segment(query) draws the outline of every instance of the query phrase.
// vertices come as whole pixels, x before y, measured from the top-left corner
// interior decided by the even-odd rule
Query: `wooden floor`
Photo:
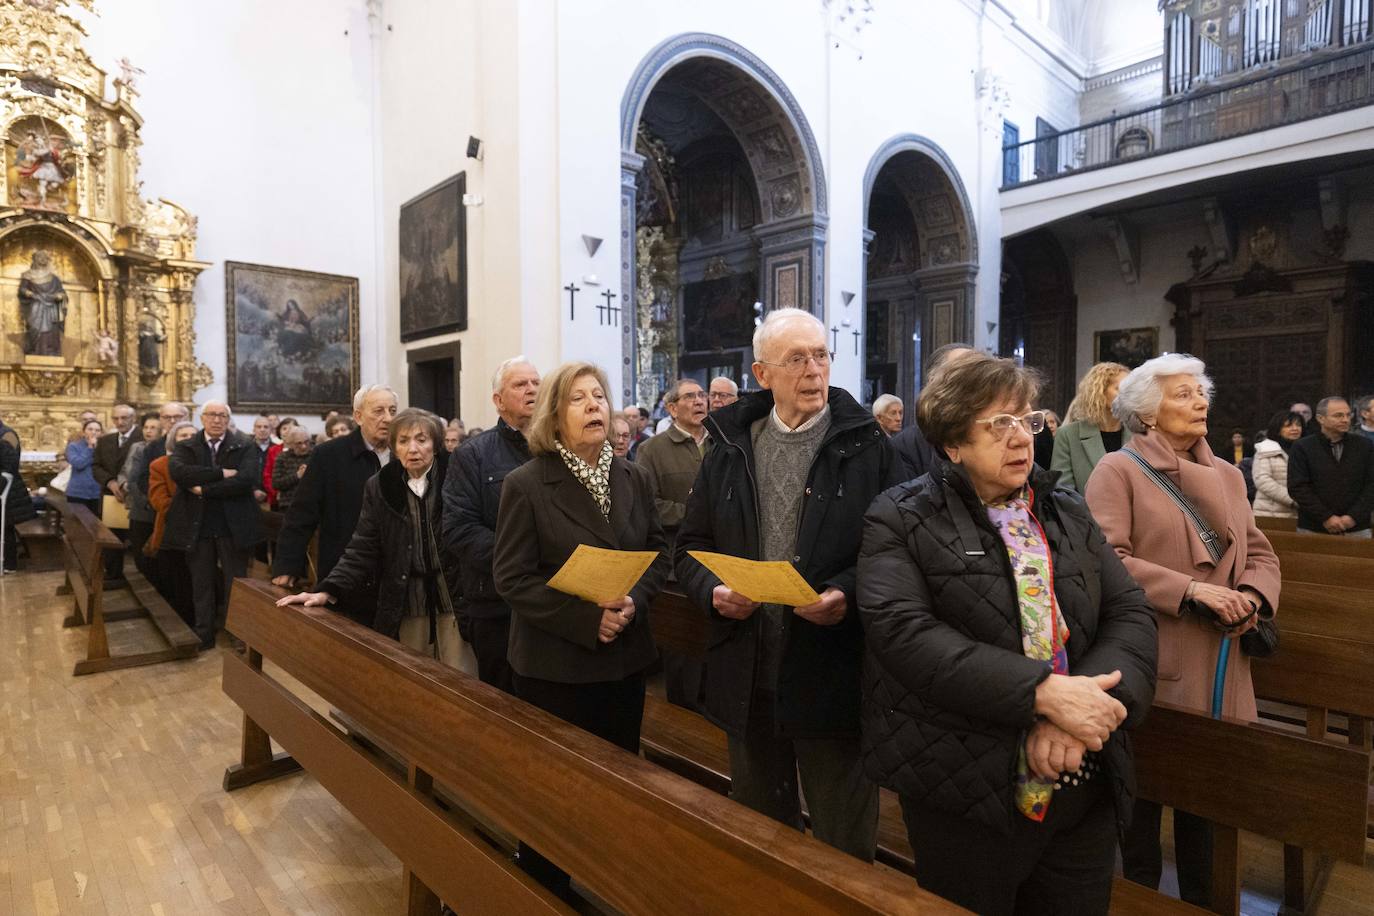
[[[0,579],[0,916],[71,914],[395,914],[401,911],[399,862],[308,776],[300,774],[226,795],[219,786],[225,766],[236,758],[240,733],[239,711],[220,691],[220,648],[192,660],[73,678],[71,665],[84,654],[85,630],[62,630],[71,599],[54,597],[61,573],[27,573]],[[1244,912],[1249,916],[1276,914],[1282,886],[1280,847],[1247,835]],[[1374,857],[1365,868],[1337,864],[1317,915],[1374,916]],[[111,646],[140,640],[137,621],[112,626]],[[1166,890],[1174,890],[1172,872],[1164,877]]]
[[[239,711],[220,691],[220,649],[192,660],[73,678],[72,663],[84,654],[85,630],[63,630],[60,623],[72,600],[53,597],[61,573],[32,573],[0,578],[0,914],[69,914],[379,914],[400,912],[400,863],[308,776],[298,775],[226,795],[219,786],[225,766],[234,760],[241,731]],[[135,638],[133,621],[119,624],[111,645]]]

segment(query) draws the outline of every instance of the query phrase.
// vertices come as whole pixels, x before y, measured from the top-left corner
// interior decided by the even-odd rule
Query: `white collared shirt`
[[[407,470],[407,485],[416,496],[423,499],[427,490],[429,472],[433,465],[432,464],[418,477],[410,476]]]
[[[364,438],[364,443],[366,448],[377,456],[380,467],[385,467],[390,461],[390,453],[389,448],[384,447],[380,448],[375,447]]]

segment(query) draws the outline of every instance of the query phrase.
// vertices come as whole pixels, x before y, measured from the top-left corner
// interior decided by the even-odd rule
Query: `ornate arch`
[[[867,224],[872,192],[885,170],[912,214],[920,241],[919,266],[906,277],[917,292],[915,314],[904,317],[912,326],[920,318],[922,357],[945,343],[974,340],[974,311],[978,265],[978,241],[973,209],[963,180],[949,155],[936,143],[918,134],[899,134],[886,140],[871,157],[863,178],[864,232],[864,277],[868,277],[868,260],[873,232]],[[902,388],[908,396],[914,396],[921,367],[913,360]],[[865,307],[859,312],[867,320]],[[910,333],[904,330],[902,340]]]
[[[828,207],[828,193],[818,144],[799,103],[777,74],[752,52],[724,37],[706,33],[685,33],[665,40],[649,52],[635,70],[623,96],[621,106],[621,290],[626,297],[635,297],[622,322],[624,398],[633,398],[640,348],[635,253],[637,180],[645,161],[635,148],[637,132],[647,101],[657,83],[670,72],[684,74],[683,84],[727,125],[745,152],[759,194],[761,218],[756,230],[761,264],[760,298],[767,309],[792,305],[816,312],[822,311],[824,246]]]

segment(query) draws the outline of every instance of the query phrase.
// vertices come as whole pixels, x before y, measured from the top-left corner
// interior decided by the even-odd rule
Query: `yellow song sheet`
[[[721,579],[731,590],[756,602],[794,607],[803,607],[820,600],[820,596],[814,591],[795,567],[787,561],[756,561],[734,556],[704,551],[688,551],[689,555]]]
[[[129,528],[129,518],[127,507],[112,495],[104,495],[102,502],[102,511],[101,518],[102,522],[107,528],[124,530]]]
[[[548,583],[549,587],[598,604],[627,595],[659,555],[656,551],[624,551],[601,548],[580,544],[566,562]]]

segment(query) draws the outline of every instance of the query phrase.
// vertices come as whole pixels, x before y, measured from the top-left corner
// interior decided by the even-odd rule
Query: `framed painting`
[[[359,284],[357,278],[230,261],[226,262],[227,385],[230,408],[242,412],[289,410],[321,414],[348,404],[360,383],[359,330]]]
[[[1158,326],[1141,328],[1099,331],[1094,334],[1094,343],[1095,362],[1118,362],[1132,369],[1158,354],[1159,332]]]
[[[400,339],[405,342],[467,329],[467,283],[465,209],[463,198],[465,190],[465,173],[460,173],[404,203],[400,208],[399,233]]]

